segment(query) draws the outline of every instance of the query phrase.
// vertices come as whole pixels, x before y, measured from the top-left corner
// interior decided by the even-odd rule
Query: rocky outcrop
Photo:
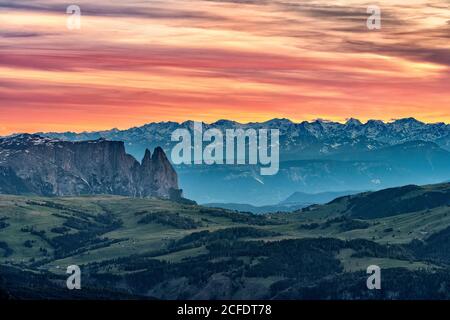
[[[161,147],[156,147],[152,156],[151,152],[147,149],[145,150],[145,154],[139,169],[139,175],[138,180],[140,181],[139,186],[139,194],[142,196],[146,196],[150,192],[151,195],[155,195],[159,197],[171,197],[178,188],[173,186],[178,186],[177,175],[174,169],[170,163]]]
[[[17,194],[34,194],[48,196],[66,196],[96,194],[111,194],[138,197],[152,197],[169,198],[174,194],[180,194],[177,175],[175,171],[161,148],[156,148],[153,157],[148,149],[141,163],[125,152],[124,143],[119,141],[110,141],[102,139],[92,141],[74,142],[57,140],[34,135],[26,134],[0,139],[0,193]]]

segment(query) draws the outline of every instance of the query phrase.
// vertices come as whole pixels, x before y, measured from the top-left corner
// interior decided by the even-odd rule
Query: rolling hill
[[[226,299],[367,298],[374,299],[403,298],[444,298],[450,296],[449,284],[450,211],[448,200],[449,184],[412,186],[342,197],[324,205],[315,205],[290,214],[253,215],[234,211],[155,199],[140,199],[117,196],[54,197],[0,196],[0,271],[5,279],[3,286],[8,295],[18,298],[25,296],[27,283],[13,280],[20,274],[39,289],[34,294],[41,298],[84,298],[78,293],[69,293],[64,290],[65,268],[76,263],[82,270],[85,298],[91,299],[98,291],[107,292],[102,298]],[[382,292],[372,293],[364,289],[366,278],[365,270],[369,264],[378,264],[389,279],[395,279],[399,272],[417,289],[413,294],[404,291],[402,280],[391,281]],[[380,192],[386,192],[388,206],[379,201]],[[379,210],[368,210],[377,205]],[[391,211],[381,214],[388,207]],[[335,286],[325,290],[326,285]]]
[[[401,187],[385,189],[375,192],[371,192],[341,197],[330,202],[329,206],[333,208],[329,211],[337,212],[341,215],[364,219],[382,218],[414,212],[431,210],[442,207],[450,207],[450,184],[445,183],[443,184],[424,186],[409,185]],[[318,207],[317,211],[325,211],[329,210],[327,206]],[[336,211],[336,206],[341,207]],[[312,208],[307,208],[304,210],[309,210]]]

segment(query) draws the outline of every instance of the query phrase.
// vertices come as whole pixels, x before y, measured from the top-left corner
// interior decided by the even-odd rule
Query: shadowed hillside
[[[341,205],[340,214],[363,219],[370,219],[387,217],[410,212],[414,212],[441,207],[450,207],[450,184],[444,184],[420,187],[412,185],[396,188],[392,188],[379,191],[366,193],[338,198],[332,201],[329,205]]]

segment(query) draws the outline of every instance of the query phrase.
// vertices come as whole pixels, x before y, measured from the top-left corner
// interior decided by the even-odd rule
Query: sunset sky
[[[203,120],[209,122],[224,118],[245,122],[266,120],[276,117],[299,121],[319,118],[340,121],[353,116],[364,121],[371,118],[387,120],[412,116],[426,122],[450,122],[450,9],[448,0],[386,0],[378,1],[352,0],[340,1],[318,0],[118,0],[30,0],[26,1],[0,0],[0,136],[16,132],[101,130],[116,127],[122,129],[157,121]],[[366,25],[368,5],[378,5],[382,11],[382,30],[369,30]],[[68,30],[66,9],[71,3],[81,7],[81,30]]]

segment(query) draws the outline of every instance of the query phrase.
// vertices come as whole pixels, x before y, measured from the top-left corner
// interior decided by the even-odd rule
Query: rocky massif
[[[324,120],[318,120],[310,122],[305,121],[298,123],[293,122],[287,119],[274,119],[259,123],[255,122],[245,124],[223,119],[210,124],[203,124],[204,130],[211,129],[217,129],[223,132],[228,129],[278,129],[280,133],[280,157],[281,161],[294,160],[317,159],[333,155],[357,152],[371,151],[413,141],[422,141],[434,143],[443,149],[450,151],[450,124],[440,123],[423,123],[411,117],[390,122],[383,122],[379,120],[370,120],[364,123],[356,119],[350,119],[345,123],[341,123]],[[160,146],[167,150],[171,149],[177,142],[171,141],[171,134],[177,129],[186,129],[193,133],[193,121],[187,121],[182,123],[170,122],[150,123],[140,127],[136,127],[125,130],[114,129],[106,131],[75,133],[71,132],[59,133],[42,133],[41,135],[63,140],[76,141],[91,140],[101,138],[124,141],[128,152],[136,157],[141,158],[146,148]]]
[[[79,142],[71,142],[48,138],[37,135],[24,134],[0,139],[0,193],[11,194],[33,194],[47,196],[65,196],[99,194],[110,194],[139,197],[179,198],[182,192],[178,188],[178,180],[177,175],[162,149],[157,147],[152,155],[148,149],[141,163],[125,152],[124,143],[119,141],[110,141],[103,139]]]

